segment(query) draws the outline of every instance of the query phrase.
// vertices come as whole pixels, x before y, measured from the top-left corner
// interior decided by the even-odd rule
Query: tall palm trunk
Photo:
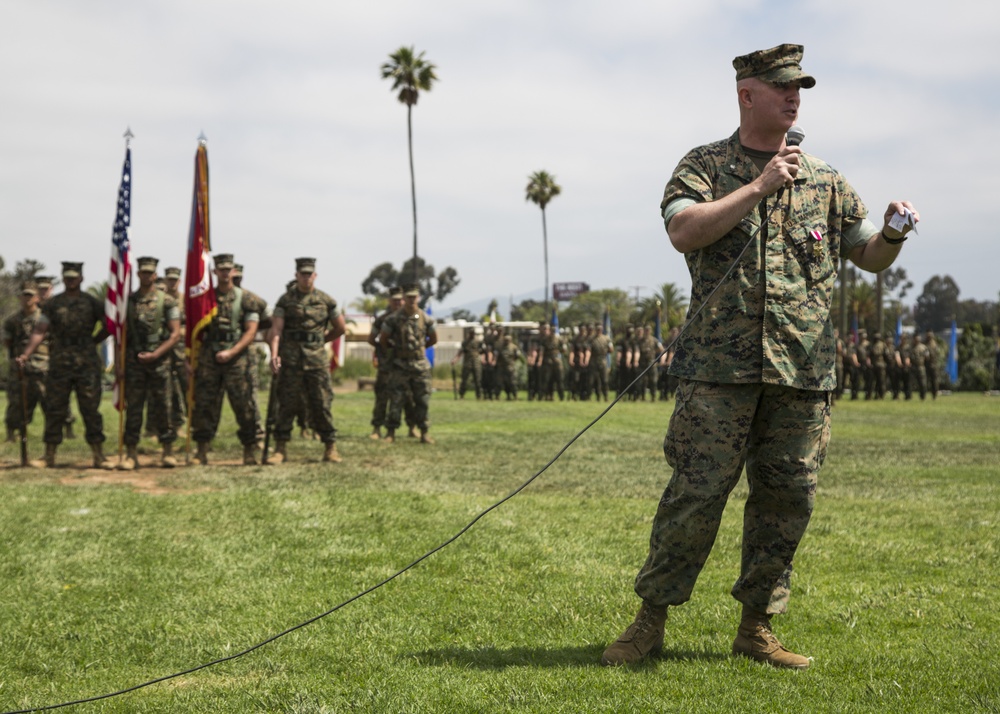
[[[549,272],[547,246],[547,231],[544,205],[541,210],[543,226],[543,242],[544,260],[545,282],[545,303],[546,319],[550,319],[549,308],[550,308],[549,299]]]
[[[415,184],[415,178],[412,143],[412,105],[408,104],[408,112],[407,116],[408,126],[408,136],[409,158],[411,181],[411,189],[413,220],[413,281],[414,285],[419,285],[417,262],[418,249],[417,228],[417,214]]]

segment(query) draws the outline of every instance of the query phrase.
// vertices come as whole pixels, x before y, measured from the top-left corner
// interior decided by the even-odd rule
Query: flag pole
[[[118,464],[121,465],[123,461],[123,445],[125,413],[128,407],[125,396],[126,376],[125,352],[127,335],[128,297],[131,292],[131,269],[126,272],[129,277],[126,289],[125,314],[122,318],[121,338],[117,356],[121,359],[120,377],[116,373],[116,379],[119,379],[118,391],[119,395],[118,454]],[[127,153],[130,148],[131,139],[135,137],[129,126],[123,136]]]

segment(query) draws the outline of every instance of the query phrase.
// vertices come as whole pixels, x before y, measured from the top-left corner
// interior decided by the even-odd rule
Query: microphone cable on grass
[[[712,299],[720,288],[731,275],[758,234],[761,226],[765,225],[774,211],[781,203],[781,191],[779,191],[775,202],[728,269],[701,303],[691,314],[675,337],[644,370],[637,375],[600,413],[578,432],[539,470],[507,495],[483,510],[452,536],[376,584],[354,595],[322,613],[294,625],[239,652],[180,671],[108,693],[55,704],[7,711],[1,714],[28,714],[32,712],[48,711],[113,698],[243,657],[293,632],[320,620],[379,589],[458,540],[486,515],[497,509],[520,493],[543,474],[551,466],[581,437],[603,418],[646,374],[676,343]]]

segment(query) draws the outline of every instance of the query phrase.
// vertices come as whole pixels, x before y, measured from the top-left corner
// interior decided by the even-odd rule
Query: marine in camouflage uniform
[[[633,325],[627,325],[625,331],[616,344],[616,390],[619,396],[629,387],[634,378],[634,351],[635,331]]]
[[[24,435],[28,423],[32,422],[36,405],[44,411],[45,381],[49,366],[48,339],[43,340],[22,369],[15,362],[16,357],[24,351],[41,316],[37,284],[29,280],[21,286],[21,310],[5,320],[0,330],[0,339],[7,350],[10,359],[7,383],[7,407],[5,419],[8,443],[14,441],[13,433],[16,431]]]
[[[223,393],[227,395],[238,425],[237,437],[243,446],[243,465],[256,464],[256,428],[251,394],[252,386],[247,381],[247,349],[254,339],[259,325],[259,314],[253,310],[257,305],[243,290],[232,283],[233,254],[217,254],[214,259],[217,282],[215,289],[217,312],[205,330],[194,373],[194,405],[191,422],[193,436],[197,443],[196,459],[203,465],[208,463],[208,448],[217,431],[221,411],[218,407]]]
[[[525,362],[525,357],[519,348],[505,328],[496,349],[498,384],[500,390],[506,394],[507,400],[518,399],[518,362]]]
[[[610,339],[603,331],[603,324],[595,323],[592,329],[592,337],[590,345],[591,352],[589,361],[590,381],[596,397],[608,402],[609,378],[608,355],[613,351],[614,347]]]
[[[414,407],[414,419],[419,430],[421,443],[434,443],[428,434],[429,424],[428,415],[431,390],[431,367],[426,355],[426,349],[437,343],[437,333],[434,323],[418,305],[419,290],[413,286],[404,291],[404,303],[402,308],[389,316],[381,326],[380,339],[385,339],[393,352],[394,366],[390,382],[390,403],[385,440],[390,443],[395,440],[395,431],[399,428],[403,407],[408,398],[412,399]]]
[[[53,295],[53,288],[56,280],[56,276],[35,276],[35,282],[38,286],[39,302],[39,307],[43,308],[46,303]],[[73,412],[72,403],[67,410],[65,426],[65,438],[70,439],[76,438],[73,428],[76,418]],[[44,402],[41,408],[45,409]]]
[[[529,401],[537,399],[542,399],[541,386],[542,356],[542,351],[540,345],[540,335],[535,334],[530,337],[528,345],[528,352],[526,360],[527,370],[527,383],[528,397]]]
[[[913,350],[912,339],[910,335],[903,335],[899,346],[900,366],[900,378],[902,391],[906,400],[912,399],[912,360]]]
[[[893,400],[898,400],[902,386],[901,371],[901,360],[898,347],[896,345],[892,336],[887,336],[884,341],[886,346],[887,378],[890,392],[891,391]]]
[[[846,359],[846,367],[849,380],[852,401],[859,399],[862,389],[862,383],[861,379],[862,371],[862,362],[859,352],[857,343],[853,336],[847,346]]]
[[[925,400],[927,392],[926,361],[928,357],[929,349],[919,335],[914,335],[910,371],[910,383],[917,386],[921,400]]]
[[[779,667],[806,668],[811,661],[784,648],[772,633],[770,617],[787,609],[793,557],[812,513],[818,471],[824,459],[830,431],[830,392],[835,388],[835,346],[830,313],[840,260],[848,258],[867,271],[883,270],[895,259],[903,236],[887,226],[880,230],[867,219],[864,205],[845,179],[825,163],[785,143],[785,134],[796,118],[800,91],[816,82],[800,70],[801,46],[785,45],[735,59],[741,126],[730,138],[695,149],[682,159],[666,187],[661,208],[672,245],[684,255],[693,281],[688,320],[669,370],[681,379],[663,451],[674,472],[658,505],[651,532],[648,557],[634,584],[643,603],[633,624],[603,653],[603,665],[634,663],[662,646],[667,607],[686,603],[712,548],[729,495],[746,467],[749,491],[744,510],[741,572],[731,592],[744,607],[732,652]],[[898,201],[890,205],[886,218],[911,206]]]
[[[323,462],[338,462],[342,460],[336,446],[336,432],[331,411],[333,396],[328,359],[324,346],[344,334],[346,330],[344,318],[334,298],[314,287],[316,258],[297,258],[296,263],[296,284],[278,299],[272,317],[271,343],[272,371],[278,380],[279,406],[275,431],[276,445],[274,454],[268,458],[269,465],[287,460],[287,446],[296,415],[300,413],[302,404],[307,403],[311,427],[324,443]]]
[[[242,290],[251,311],[256,312],[259,317],[258,330],[255,339],[247,349],[246,377],[250,385],[250,395],[254,416],[255,434],[259,443],[264,436],[259,405],[261,349],[256,343],[261,342],[271,325],[271,318],[267,303],[262,297],[242,287],[242,282],[244,275],[244,265],[234,263],[232,274],[233,284]],[[221,410],[221,398],[218,406]]]
[[[925,341],[927,348],[927,355],[925,361],[925,370],[927,390],[931,395],[934,400],[938,394],[939,386],[940,349],[935,336],[930,330],[925,333]]]
[[[877,399],[884,399],[887,387],[887,355],[884,341],[880,332],[875,332],[870,345],[869,351],[874,379],[874,397]]]
[[[118,467],[124,470],[132,470],[138,467],[137,446],[140,440],[144,406],[148,405],[149,424],[156,429],[158,440],[162,447],[161,465],[170,468],[178,465],[172,451],[177,434],[170,411],[173,394],[170,356],[180,339],[180,313],[175,299],[165,292],[157,289],[155,284],[158,259],[150,257],[140,257],[137,262],[140,288],[129,296],[125,332],[125,364],[118,367],[119,378],[124,380],[126,415],[123,440],[128,452]],[[116,361],[120,358],[116,349]]]
[[[393,367],[393,354],[387,343],[380,339],[381,327],[387,317],[401,308],[403,301],[403,290],[397,287],[390,291],[388,309],[374,318],[367,342],[374,348],[376,367],[376,379],[374,387],[374,393],[375,399],[371,421],[373,429],[371,436],[373,440],[381,439],[381,428],[385,426],[389,403],[389,384]],[[477,379],[477,399],[479,396],[479,384]]]
[[[552,330],[548,323],[541,323],[540,328],[540,349],[542,360],[541,383],[541,390],[542,398],[548,401],[552,401],[554,397],[554,392],[558,392],[560,401],[563,401],[565,397],[563,383],[564,372],[563,361],[563,356],[566,351],[566,346],[563,338]]]
[[[88,293],[81,291],[83,263],[63,262],[63,279],[65,291],[47,301],[27,345],[16,361],[23,367],[28,364],[33,353],[49,334],[49,369],[45,384],[46,405],[45,436],[46,452],[44,458],[31,463],[37,467],[54,467],[57,447],[62,441],[68,414],[71,393],[75,391],[80,411],[86,428],[85,437],[91,448],[95,467],[110,469],[114,467],[103,454],[102,445],[105,440],[102,416],[100,412],[102,363],[96,347],[106,336],[104,303]]]
[[[649,326],[642,328],[636,339],[638,356],[637,370],[640,374],[649,366],[648,370],[640,381],[639,388],[640,399],[645,401],[647,390],[652,401],[656,401],[658,374],[658,368],[654,361],[662,351],[662,346],[652,333]]]
[[[183,336],[185,327],[185,316],[183,296],[178,288],[181,275],[181,269],[177,267],[168,267],[165,271],[165,293],[174,299],[177,304],[182,337],[170,352],[171,387],[172,391],[170,410],[170,415],[173,427],[178,433],[186,418],[187,412],[188,374],[185,353],[185,348]]]
[[[590,326],[585,324],[579,324],[577,333],[573,338],[570,352],[572,359],[571,369],[575,373],[572,393],[574,398],[589,400],[591,390],[590,373],[591,341]]]
[[[481,361],[482,351],[482,344],[477,336],[473,327],[466,327],[464,333],[463,340],[458,351],[450,364],[455,365],[460,358],[462,362],[462,370],[458,396],[464,399],[464,395],[471,381],[477,399],[482,399],[482,365]]]

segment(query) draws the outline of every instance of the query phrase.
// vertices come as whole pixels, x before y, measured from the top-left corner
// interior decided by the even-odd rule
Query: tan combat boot
[[[248,466],[253,465],[257,465],[257,448],[256,443],[253,443],[243,446],[243,465]]]
[[[662,648],[664,639],[664,625],[667,618],[667,611],[665,607],[654,607],[644,601],[634,621],[617,640],[604,651],[600,662],[602,666],[614,666],[632,664],[640,661],[650,654],[659,652]]]
[[[391,428],[388,428],[385,436],[382,440],[386,443],[394,443],[395,439],[395,430]]]
[[[7,434],[6,438],[5,443],[15,443],[15,435],[14,437],[15,430],[8,426],[7,429]]]
[[[407,437],[411,438],[416,438],[417,436],[416,426],[412,425],[410,425],[408,429]]]
[[[51,468],[55,467],[55,460],[57,449],[57,444],[46,444],[44,457],[30,461],[30,465],[34,468]]]
[[[107,470],[111,470],[115,469],[115,465],[103,454],[102,444],[98,443],[96,444],[91,444],[91,448],[93,459],[93,466],[96,468],[101,468]]]
[[[126,454],[123,460],[119,463],[117,468],[121,470],[131,471],[137,468],[138,464],[137,449],[137,445],[126,445]]]
[[[732,649],[733,654],[747,657],[779,668],[806,669],[812,664],[809,658],[792,652],[785,648],[771,631],[770,617],[765,614],[751,610],[744,606],[742,618]]]
[[[426,430],[422,430],[420,434],[420,443],[429,445],[435,443],[434,439],[428,435]]]
[[[338,451],[335,443],[326,443],[322,461],[329,462],[338,463],[342,462],[342,458]]]
[[[372,432],[369,438],[372,440],[380,440],[381,436],[380,429],[379,427],[374,427]]]
[[[278,440],[276,444],[274,451],[267,459],[266,463],[269,465],[277,465],[283,463],[287,460],[287,441]]]
[[[197,442],[197,450],[195,456],[196,461],[202,465],[207,465],[209,461],[208,456],[209,442]]]
[[[173,453],[173,444],[172,443],[163,443],[162,445],[161,466],[165,468],[173,468],[177,467],[178,463]]]

